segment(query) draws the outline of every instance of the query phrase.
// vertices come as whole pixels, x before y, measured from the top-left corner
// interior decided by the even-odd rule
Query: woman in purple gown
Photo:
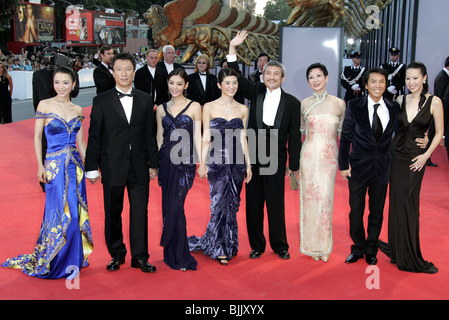
[[[201,105],[184,97],[184,92],[188,85],[188,76],[184,69],[177,68],[168,75],[168,88],[171,95],[171,100],[158,106],[156,113],[157,127],[157,140],[160,151],[160,163],[158,175],[158,181],[162,191],[163,230],[160,245],[164,247],[164,262],[171,268],[177,270],[196,270],[197,262],[190,253],[186,230],[186,220],[184,208],[185,200],[195,178],[196,164],[194,154],[199,152],[201,141]]]
[[[251,172],[246,135],[246,125],[249,111],[247,106],[241,104],[234,100],[234,96],[238,88],[238,75],[233,69],[222,69],[218,76],[218,85],[222,93],[220,98],[204,105],[203,114],[203,140],[200,165],[198,171],[200,178],[208,177],[210,187],[211,211],[211,217],[203,237],[192,236],[188,239],[191,252],[200,250],[223,265],[227,265],[229,260],[238,253],[238,229],[236,216],[240,203],[240,194],[244,180],[248,183],[251,178]]]

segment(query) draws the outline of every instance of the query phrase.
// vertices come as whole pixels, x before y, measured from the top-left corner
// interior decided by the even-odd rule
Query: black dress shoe
[[[147,261],[138,259],[132,258],[131,265],[131,267],[136,268],[140,268],[142,272],[154,272],[156,271],[156,267],[148,263]]]
[[[378,261],[376,256],[372,255],[366,255],[365,258],[366,262],[370,265],[376,265]]]
[[[253,250],[252,250],[249,256],[252,259],[256,259],[261,257],[263,253],[264,252]]]
[[[431,160],[427,160],[426,165],[426,166],[433,167],[438,167],[438,165],[433,163]]]
[[[290,256],[288,251],[279,251],[275,253],[282,259],[286,260],[290,259]]]
[[[357,262],[361,257],[358,256],[352,253],[346,258],[345,263],[349,263],[348,264]]]
[[[125,262],[125,258],[119,258],[113,257],[112,259],[107,266],[106,269],[109,270],[113,271],[118,270],[120,269],[120,265],[124,264]]]

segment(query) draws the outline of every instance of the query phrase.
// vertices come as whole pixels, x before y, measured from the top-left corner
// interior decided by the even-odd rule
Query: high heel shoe
[[[217,257],[217,259],[218,263],[224,266],[227,266],[229,262],[227,257],[225,256],[220,256],[222,257]]]
[[[311,255],[311,258],[316,261],[319,261],[320,259],[321,258],[317,255]]]

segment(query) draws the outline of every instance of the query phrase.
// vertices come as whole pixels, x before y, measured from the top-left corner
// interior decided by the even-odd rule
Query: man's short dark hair
[[[100,54],[103,54],[104,56],[105,51],[108,51],[113,49],[113,47],[109,45],[103,45],[100,49]]]
[[[132,54],[125,52],[121,52],[123,53],[119,53],[116,55],[114,57],[111,64],[111,65],[113,69],[116,60],[128,60],[132,62],[134,70],[136,70],[136,62],[134,57]]]
[[[388,71],[382,68],[378,67],[374,67],[370,69],[364,74],[364,78],[363,79],[365,84],[368,83],[368,80],[371,74],[375,73],[384,75],[385,77],[386,82],[388,81],[388,77],[389,75]]]

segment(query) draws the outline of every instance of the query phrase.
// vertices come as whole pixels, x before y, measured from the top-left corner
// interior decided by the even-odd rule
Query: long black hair
[[[419,62],[412,62],[407,66],[406,70],[413,69],[419,69],[423,77],[428,75],[426,66],[423,63]],[[429,85],[427,80],[423,84],[423,89],[420,95],[420,100],[418,109],[421,110],[424,105],[426,101],[426,94],[427,94],[429,90]]]

